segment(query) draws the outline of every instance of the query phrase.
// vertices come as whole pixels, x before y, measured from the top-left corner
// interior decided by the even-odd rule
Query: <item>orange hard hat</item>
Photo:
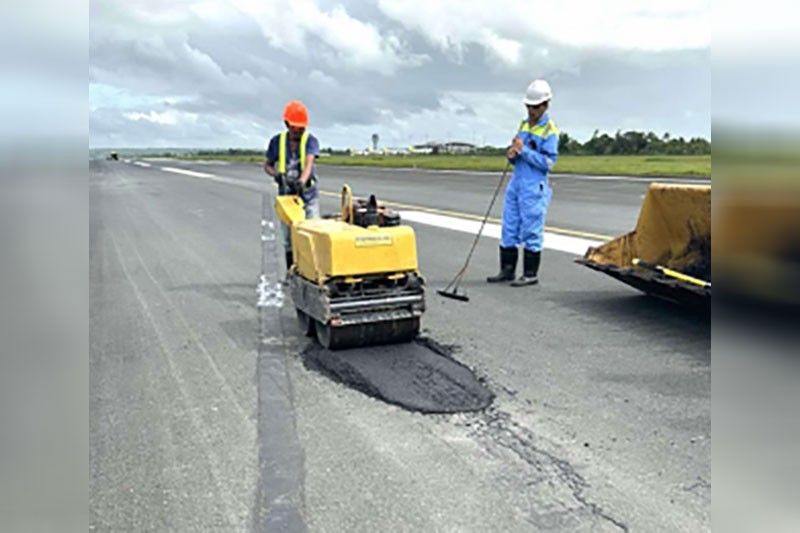
[[[287,104],[284,110],[283,118],[289,125],[297,127],[302,127],[304,128],[308,126],[308,111],[304,104],[298,100],[293,100]]]

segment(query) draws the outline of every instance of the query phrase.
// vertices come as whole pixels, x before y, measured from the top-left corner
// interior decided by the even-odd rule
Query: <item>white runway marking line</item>
[[[262,274],[258,283],[256,291],[258,296],[256,307],[273,307],[282,308],[284,299],[282,286],[280,282],[271,282],[267,279],[266,275]],[[262,241],[269,239],[262,235],[262,236]]]
[[[226,161],[214,160],[193,160],[194,165],[195,164],[204,165],[217,165],[219,166],[230,165],[230,162]]]
[[[194,177],[207,178],[212,178],[216,176],[206,173],[189,170],[180,168],[172,167],[160,167],[160,170],[169,172],[186,175]]]
[[[402,220],[468,233],[475,235],[479,230],[481,222],[477,221],[417,211],[401,211],[400,215]],[[545,231],[544,238],[544,248],[583,256],[589,247],[599,246],[603,242],[601,241],[563,235]],[[499,240],[501,235],[501,225],[487,222],[482,234]]]
[[[480,227],[479,221],[412,210],[401,211],[401,219],[419,223],[472,234],[477,234]],[[588,247],[599,246],[603,241],[570,236],[545,231],[544,238],[544,248],[583,256]],[[199,178],[203,178],[255,190],[263,190],[264,186],[256,183],[173,167],[159,167],[163,171],[172,172]],[[484,235],[500,240],[501,225],[494,223],[487,223],[484,229]]]
[[[140,167],[147,168],[151,167],[152,166],[148,163],[140,161],[134,161],[133,164]]]
[[[268,185],[250,181],[227,177],[184,169],[172,167],[160,167],[160,170],[189,176],[197,178],[205,179],[220,183],[234,186],[258,192],[263,192]]]

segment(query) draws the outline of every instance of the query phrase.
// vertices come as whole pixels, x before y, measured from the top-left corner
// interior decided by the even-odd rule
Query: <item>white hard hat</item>
[[[541,79],[537,79],[530,83],[526,91],[524,102],[525,105],[537,105],[549,100],[552,98],[552,91],[548,82]]]

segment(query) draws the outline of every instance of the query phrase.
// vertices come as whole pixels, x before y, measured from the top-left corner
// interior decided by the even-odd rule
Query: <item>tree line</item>
[[[588,155],[703,155],[711,154],[711,142],[701,137],[694,137],[687,139],[681,136],[673,138],[669,133],[665,133],[660,137],[652,132],[630,131],[622,132],[618,130],[614,136],[595,130],[592,136],[588,141],[581,143],[564,132],[559,135],[559,154]]]
[[[681,136],[673,137],[668,133],[659,136],[653,132],[629,131],[617,131],[613,136],[595,129],[591,138],[582,143],[565,132],[559,133],[559,153],[574,155],[711,155],[711,141],[701,137],[685,138]],[[263,155],[263,150],[229,148],[220,150],[201,150],[194,152],[199,156],[250,156]],[[506,151],[505,147],[484,146],[476,148],[475,153],[483,155],[501,155]],[[329,154],[349,154],[350,150],[339,150],[325,147],[321,152]]]

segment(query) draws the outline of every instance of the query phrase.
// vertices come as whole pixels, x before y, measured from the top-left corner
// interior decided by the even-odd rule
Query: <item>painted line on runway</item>
[[[594,175],[561,173],[551,173],[549,178],[558,179],[569,179],[583,181],[614,181],[648,183],[656,182],[693,185],[712,185],[712,180],[706,177],[653,176]],[[436,169],[401,167],[383,167],[360,165],[328,165],[322,161],[319,165],[344,170],[365,170],[371,172],[397,172],[469,175],[480,175],[495,176],[499,175],[499,171],[461,170],[457,169]],[[218,165],[231,165],[229,161],[202,160],[204,161],[189,161],[193,164]]]
[[[204,173],[180,168],[172,167],[160,167],[160,170],[194,177],[205,178],[211,178],[216,177],[212,174]]]
[[[230,162],[221,160],[191,160],[190,162],[193,164],[206,165],[223,166],[232,164]]]
[[[483,217],[478,215],[456,211],[421,206],[391,201],[381,201],[387,206],[403,210],[417,211],[469,220],[482,221]],[[605,235],[594,233],[550,226],[546,226],[545,229],[550,232],[560,234],[592,240],[605,241],[612,239],[612,236]],[[340,193],[325,191],[320,191],[321,195],[338,198],[340,197]],[[501,220],[490,216],[486,221],[491,223],[500,224]]]
[[[216,175],[172,167],[160,167],[160,170],[184,175],[196,178],[204,179],[227,185],[230,185],[242,188],[261,193],[266,192],[269,185],[261,183]]]
[[[474,235],[478,233],[481,223],[477,221],[419,211],[400,211],[401,219],[426,225],[467,233]],[[545,249],[555,250],[582,256],[589,247],[599,246],[603,241],[574,237],[545,231],[543,244]],[[499,240],[501,235],[501,225],[494,223],[486,223],[482,234]]]
[[[569,241],[563,241],[553,237],[560,237],[571,238],[581,245],[590,241],[595,246],[614,237],[611,236],[563,228],[545,226],[546,234],[554,235],[550,239],[559,250],[566,251],[572,251],[577,245],[569,244]],[[274,186],[274,184],[261,183],[172,167],[160,167],[160,170],[218,182],[260,192],[264,192],[268,186]],[[474,214],[414,205],[399,202],[385,201],[383,203],[390,207],[407,212],[425,213],[431,215],[435,215],[465,222],[482,222],[482,217]],[[340,193],[320,190],[319,195],[336,198],[340,198]],[[487,231],[489,225],[494,224],[499,228],[500,220],[490,216],[487,222]],[[585,251],[585,246],[580,253],[581,256]],[[416,222],[425,223],[422,219]],[[544,244],[547,248],[547,239]]]
[[[145,162],[139,161],[134,161],[133,164],[140,167],[147,168],[151,167],[151,164]]]

